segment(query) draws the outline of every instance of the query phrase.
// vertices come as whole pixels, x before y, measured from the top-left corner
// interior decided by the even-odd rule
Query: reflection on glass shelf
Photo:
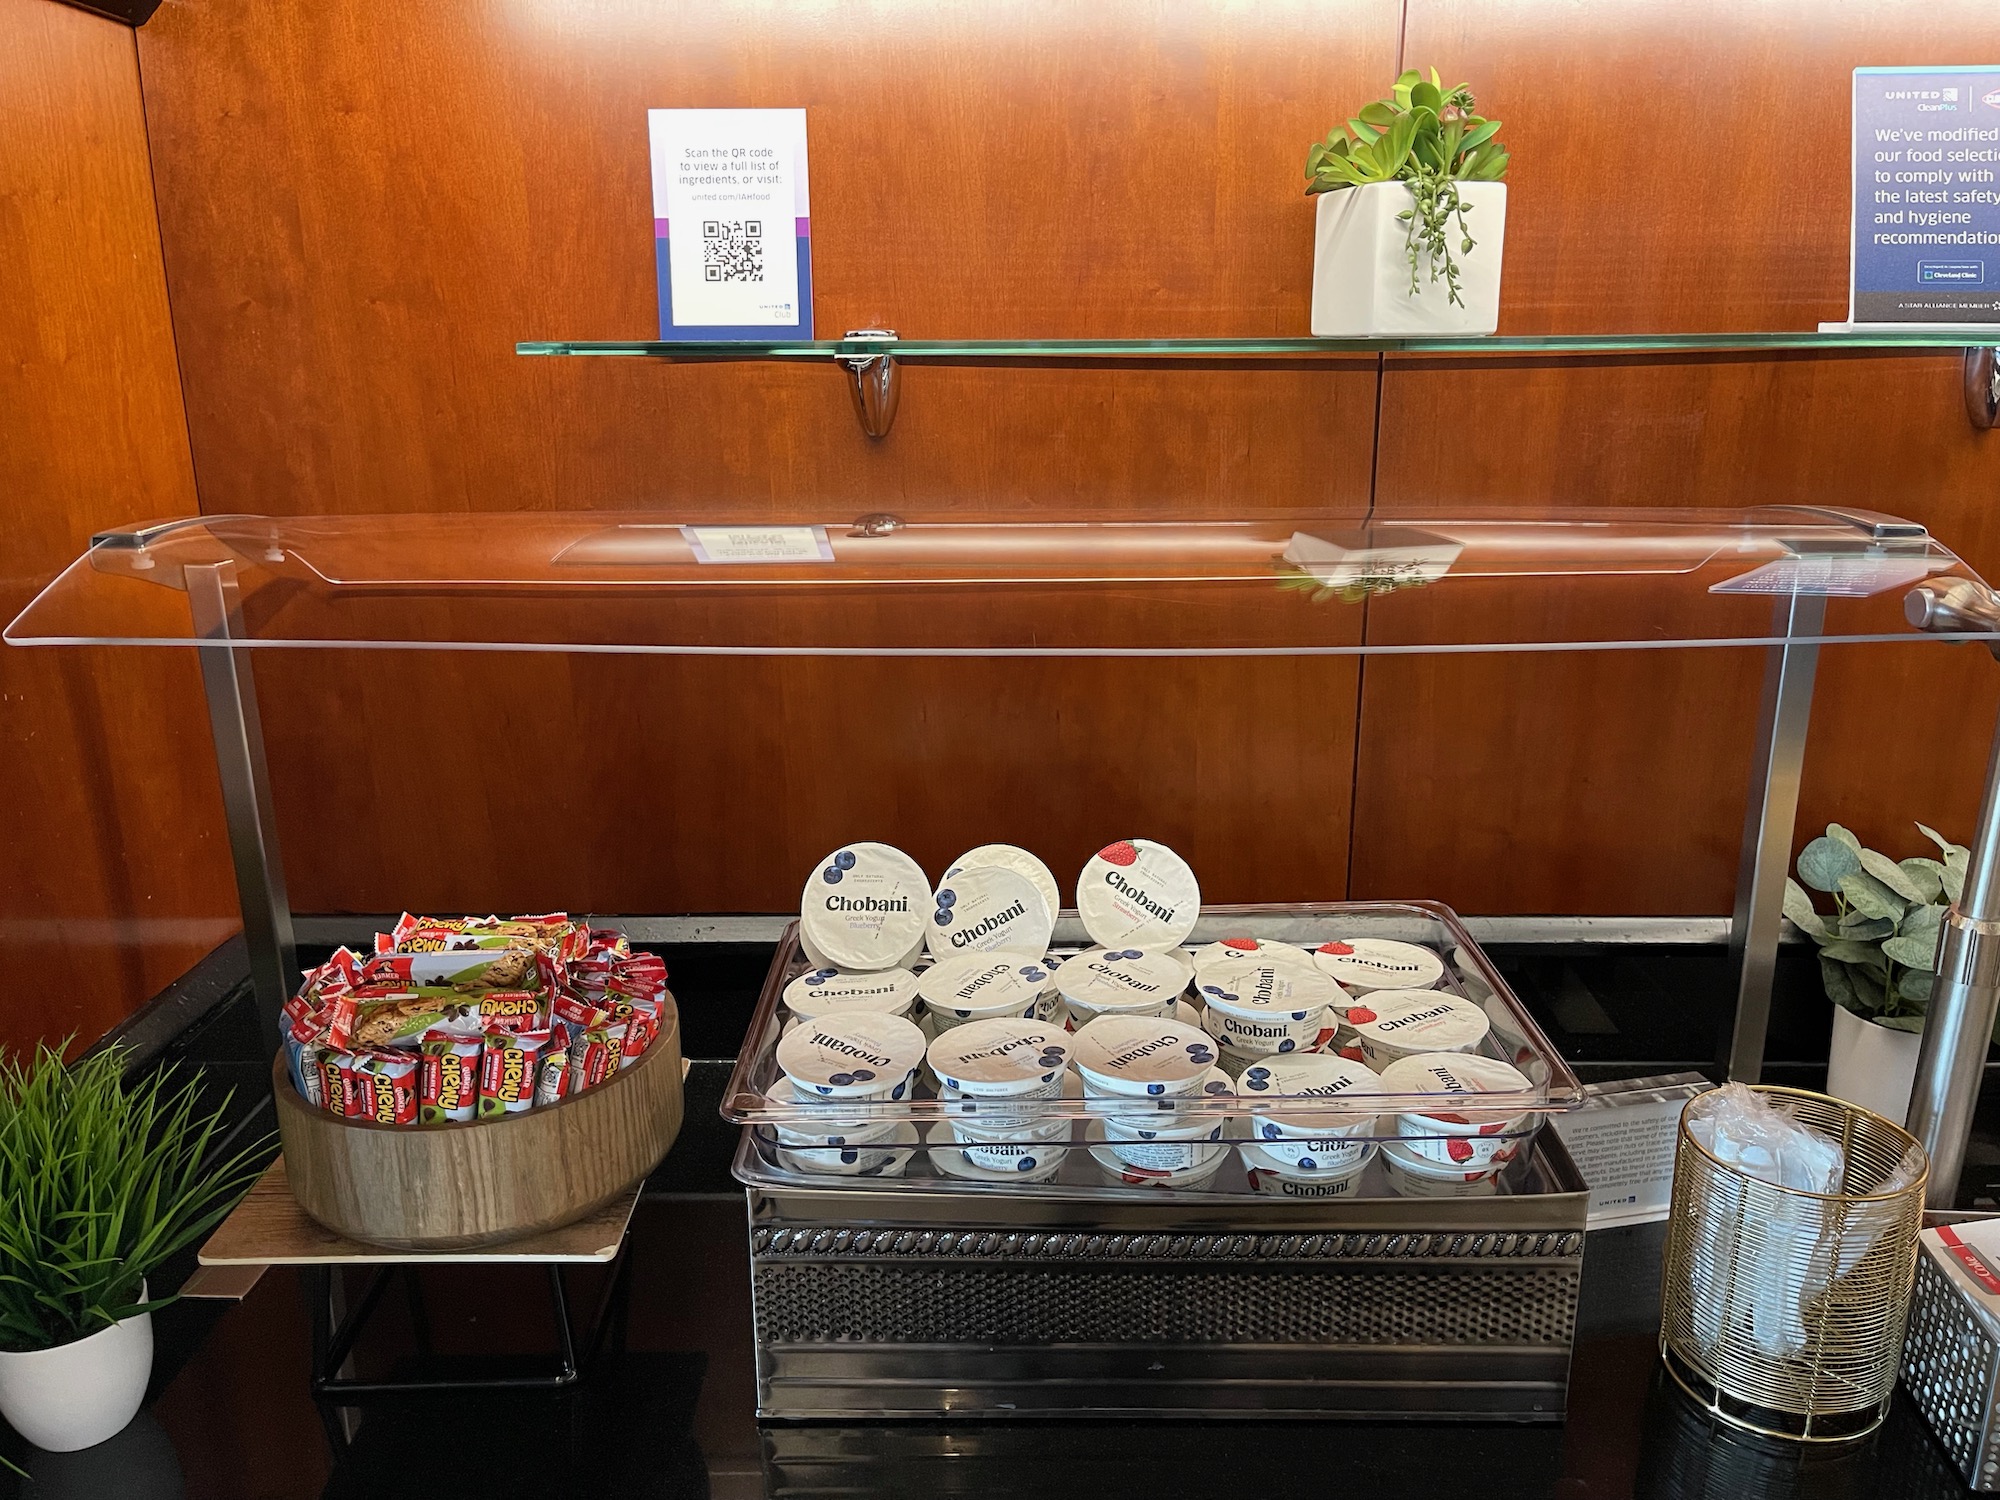
[[[230,644],[825,656],[1235,656],[1739,645],[1806,639],[1830,641],[1973,639],[1967,631],[1915,631],[1904,619],[1903,594],[1913,584],[1983,590],[1974,573],[1920,526],[1872,513],[1769,506],[1758,509],[1401,511],[1389,514],[1277,508],[1234,516],[1144,514],[1027,518],[956,511],[925,517],[790,515],[682,519],[658,512],[524,512],[315,517],[208,516],[103,534],[6,629],[14,643],[199,644],[196,621],[229,609]],[[1810,596],[1823,621],[1785,610],[1794,596]]]
[[[1381,353],[1527,355],[1555,356],[1624,353],[1947,350],[2000,342],[2000,329],[1938,327],[1817,332],[1654,334],[1562,334],[1432,338],[1333,339],[1310,338],[1028,339],[944,339],[852,338],[837,340],[749,342],[527,341],[516,344],[517,355],[625,356],[695,361],[760,360],[826,360],[888,355],[904,360],[1021,360],[1026,361],[1305,358],[1338,358]]]

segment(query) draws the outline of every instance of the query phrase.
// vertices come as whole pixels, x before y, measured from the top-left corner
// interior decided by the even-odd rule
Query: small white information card
[[[661,340],[667,341],[812,339],[812,308],[806,122],[804,109],[658,109],[649,112]]]
[[[1573,1111],[1552,1116],[1555,1127],[1590,1189],[1587,1223],[1590,1230],[1661,1219],[1668,1215],[1680,1117],[1688,1101],[1711,1086],[1699,1073],[1683,1073],[1589,1085],[1585,1104]]]
[[[712,564],[775,562],[830,562],[836,559],[824,526],[683,526],[680,531],[699,563]]]

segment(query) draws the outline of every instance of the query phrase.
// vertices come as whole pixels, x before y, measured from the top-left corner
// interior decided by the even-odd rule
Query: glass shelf
[[[1988,639],[1982,631],[1914,629],[1904,618],[1904,596],[1914,585],[1984,587],[1958,558],[1917,525],[1867,513],[1768,506],[1749,510],[1525,510],[1382,514],[1274,508],[1233,515],[982,516],[961,511],[909,518],[832,519],[824,511],[699,521],[653,511],[192,518],[102,535],[6,628],[10,643],[448,649],[787,656],[1247,656],[1751,646],[1778,643]],[[724,560],[776,548],[796,560]]]
[[[1937,328],[1814,332],[1659,334],[1580,334],[1425,338],[1331,339],[1309,338],[1083,339],[971,339],[915,340],[890,337],[771,342],[531,341],[516,343],[517,355],[640,357],[686,361],[851,359],[886,355],[910,361],[1014,360],[1018,361],[1341,358],[1382,353],[1563,356],[1626,353],[1649,354],[1781,351],[1846,352],[1959,349],[2000,343],[2000,327],[1941,326]]]

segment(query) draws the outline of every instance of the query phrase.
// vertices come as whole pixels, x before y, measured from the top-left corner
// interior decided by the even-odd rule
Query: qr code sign
[[[703,278],[710,282],[755,283],[765,280],[763,261],[763,226],[760,220],[725,221],[707,220],[703,222]]]

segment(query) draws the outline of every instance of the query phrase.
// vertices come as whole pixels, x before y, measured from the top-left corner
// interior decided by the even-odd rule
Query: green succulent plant
[[[1457,184],[1469,181],[1497,181],[1505,176],[1510,155],[1496,138],[1502,124],[1477,114],[1473,93],[1465,83],[1446,90],[1435,67],[1425,79],[1416,69],[1403,72],[1389,95],[1364,105],[1357,115],[1310,147],[1306,167],[1308,195],[1398,180],[1408,184],[1414,205],[1397,216],[1408,226],[1407,244],[1412,296],[1421,295],[1426,264],[1431,282],[1444,281],[1449,302],[1464,305],[1452,240],[1457,238],[1459,254],[1470,254],[1476,244],[1465,218],[1471,207],[1463,201]]]
[[[1783,914],[1818,945],[1823,985],[1831,1001],[1871,1021],[1895,1029],[1921,1032],[1933,988],[1943,919],[1962,889],[1970,851],[1918,822],[1917,828],[1937,846],[1943,858],[1916,857],[1898,861],[1862,845],[1852,832],[1835,823],[1804,847],[1798,858],[1798,880],[1787,879]],[[1829,919],[1816,909],[1805,886],[1832,896],[1835,909]]]

